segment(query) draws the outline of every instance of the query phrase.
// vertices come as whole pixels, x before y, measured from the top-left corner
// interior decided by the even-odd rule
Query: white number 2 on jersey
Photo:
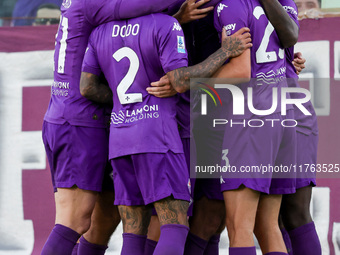
[[[270,37],[274,30],[273,26],[269,21],[268,24],[266,28],[260,45],[257,51],[256,52],[256,62],[259,63],[264,63],[273,62],[277,61],[277,55],[275,51],[266,52],[269,43]],[[258,6],[254,8],[253,14],[258,21],[262,15],[266,15],[262,7]],[[280,48],[279,51],[279,56],[282,60],[284,57],[284,50]]]
[[[60,46],[58,56],[58,64],[57,68],[58,68],[57,72],[60,73],[64,73],[65,64],[66,52],[67,45],[68,29],[68,18],[61,16],[61,21],[60,26],[62,26],[62,37],[60,41]]]
[[[143,98],[142,97],[142,93],[126,93],[126,92],[130,87],[134,81],[139,68],[139,60],[137,55],[131,48],[127,47],[123,47],[117,51],[113,54],[113,58],[118,62],[122,60],[122,59],[126,57],[128,58],[130,62],[130,66],[128,71],[124,78],[122,79],[117,88],[117,93],[119,100],[121,104],[127,104],[139,102],[142,102]]]

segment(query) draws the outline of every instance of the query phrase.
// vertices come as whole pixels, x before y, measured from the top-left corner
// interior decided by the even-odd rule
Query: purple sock
[[[256,247],[254,246],[252,247],[229,247],[229,255],[256,255]]]
[[[294,255],[306,255],[304,254],[313,255],[321,255],[321,247],[320,243],[315,227],[314,222],[311,222],[288,232],[290,237],[292,246],[293,252]]]
[[[288,255],[293,255],[293,253],[291,241],[288,233],[286,229],[284,228],[282,229],[281,230],[282,236],[288,253]]]
[[[270,252],[268,253],[264,254],[266,255],[289,255],[287,253],[281,252]]]
[[[219,253],[219,249],[220,235],[215,235],[210,238],[210,239],[207,246],[206,247],[204,253],[204,255],[218,255]]]
[[[153,255],[154,251],[156,247],[157,243],[156,241],[150,239],[146,239],[145,247],[144,251],[144,255]]]
[[[161,233],[159,241],[154,252],[154,255],[182,255],[184,252],[185,244],[189,229],[187,226],[176,224],[168,224],[161,226]]]
[[[71,255],[74,247],[80,236],[78,233],[71,229],[65,226],[58,224],[56,224],[52,230],[42,250],[41,255]]]
[[[123,245],[121,253],[121,255],[143,255],[144,253],[145,244],[147,236],[137,235],[130,233],[123,233]]]
[[[197,236],[189,232],[186,241],[185,246],[184,255],[203,255],[206,247],[208,243],[208,241],[204,240]]]
[[[73,249],[72,254],[73,255],[77,255],[78,253],[79,242],[78,244],[77,242]]]
[[[83,236],[80,238],[80,242],[78,250],[78,254],[81,255],[104,255],[107,248],[109,248],[105,245],[101,245],[95,244],[88,242]]]

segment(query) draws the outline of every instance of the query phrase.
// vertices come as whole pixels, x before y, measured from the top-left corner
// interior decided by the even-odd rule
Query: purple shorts
[[[310,168],[304,168],[305,164],[309,165],[316,165],[317,161],[318,135],[313,134],[307,135],[297,132],[297,168],[296,185],[296,189],[302,188],[308,186],[316,186],[316,171],[313,172],[309,171],[305,172]]]
[[[184,153],[174,153],[169,151],[166,153],[146,153],[129,155],[117,158],[111,159],[111,163],[114,174],[115,198],[115,205],[122,205],[132,206],[136,205],[146,205],[163,199],[172,195],[176,199],[190,201],[189,183],[190,185],[188,170],[186,163]]]
[[[113,190],[113,183],[111,175],[112,169],[108,161],[108,136],[109,134],[107,129],[89,127],[73,126],[67,123],[61,125],[51,123],[44,121],[43,125],[42,134],[44,144],[51,171],[53,187],[56,193],[57,188],[70,188],[75,185],[81,189],[95,191],[99,192],[103,190]]]
[[[295,192],[296,179],[294,169],[296,162],[296,129],[292,127],[283,127],[280,122],[286,119],[294,119],[293,110],[287,111],[287,116],[283,116],[278,112],[264,118],[259,117],[253,118],[262,120],[269,119],[277,119],[273,125],[273,121],[264,121],[265,124],[261,127],[254,127],[240,125],[233,125],[235,126],[226,125],[222,151],[223,151],[222,161],[221,165],[226,165],[226,161],[232,170],[223,174],[223,180],[221,180],[221,191],[224,191],[237,189],[242,185],[257,191],[269,194],[289,194]],[[287,125],[293,125],[293,122],[283,122]],[[255,122],[251,123],[254,126]]]

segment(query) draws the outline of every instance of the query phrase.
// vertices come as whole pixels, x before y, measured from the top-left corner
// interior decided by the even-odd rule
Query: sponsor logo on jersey
[[[228,6],[224,4],[220,3],[217,8],[217,13],[219,18],[221,12],[222,12],[224,8],[228,8]]]
[[[126,110],[125,113],[121,110],[117,113],[118,112],[112,112],[111,115],[111,124],[117,125],[120,124],[127,124],[136,122],[140,120],[147,119],[152,119],[159,118],[159,106],[157,105],[145,105],[142,107],[137,109],[131,110]]]
[[[184,37],[182,36],[177,36],[177,45],[178,53],[186,53],[185,48]]]
[[[178,22],[174,22],[173,28],[172,31],[177,30],[177,31],[181,31],[182,29]]]
[[[70,83],[66,81],[66,82],[53,81],[51,90],[51,94],[55,96],[60,96],[67,97],[69,95]]]
[[[71,0],[64,0],[62,4],[63,7],[67,9],[71,6],[72,2]]]
[[[291,6],[283,6],[283,7],[286,11],[287,13],[291,13],[293,15],[297,17],[298,15],[297,11]]]
[[[200,82],[196,82],[200,85],[198,85],[199,90],[200,90],[204,92],[210,96],[210,97],[213,101],[216,107],[218,105],[217,102],[218,101],[214,98],[216,97],[220,103],[221,107],[222,106],[222,102],[220,97],[216,90],[211,86],[205,83]],[[204,98],[203,94],[201,97],[201,100],[205,100],[206,102],[206,94]],[[203,112],[202,114],[204,114]]]
[[[234,31],[236,27],[236,23],[232,24],[229,24],[225,26],[224,27],[227,33],[227,35],[231,35],[232,31]]]

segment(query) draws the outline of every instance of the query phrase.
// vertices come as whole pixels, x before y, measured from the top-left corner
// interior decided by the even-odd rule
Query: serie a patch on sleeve
[[[177,45],[178,53],[186,53],[185,48],[184,37],[182,36],[177,36]]]

